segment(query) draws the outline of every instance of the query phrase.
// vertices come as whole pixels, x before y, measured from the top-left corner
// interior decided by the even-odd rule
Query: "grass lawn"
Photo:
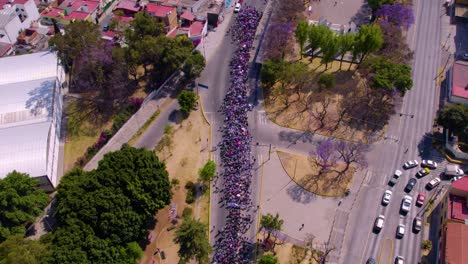
[[[311,162],[307,156],[300,155],[277,151],[277,153],[282,165],[289,177],[306,190],[321,196],[338,197],[344,196],[346,190],[351,183],[356,168],[352,167],[342,176],[340,180],[336,180],[338,173],[333,171],[320,176],[318,175],[319,169],[316,165]],[[330,170],[340,170],[344,168],[344,164],[339,163],[338,165]]]

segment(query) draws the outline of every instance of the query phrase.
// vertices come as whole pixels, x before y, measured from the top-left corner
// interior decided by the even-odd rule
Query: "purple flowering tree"
[[[269,59],[284,59],[286,55],[293,52],[293,46],[290,40],[292,36],[293,32],[293,28],[290,22],[274,22],[268,26],[268,27],[263,45],[263,51],[265,56]]]
[[[324,173],[329,172],[331,168],[335,165],[339,158],[339,156],[337,155],[335,143],[330,139],[329,139],[319,142],[315,150],[312,154],[311,160],[319,167],[320,167],[319,175],[322,175]]]
[[[384,23],[389,23],[401,27],[408,29],[410,25],[414,24],[414,18],[413,9],[407,6],[400,4],[392,4],[394,5],[387,4],[383,4],[381,8],[376,11],[375,16],[380,19]]]

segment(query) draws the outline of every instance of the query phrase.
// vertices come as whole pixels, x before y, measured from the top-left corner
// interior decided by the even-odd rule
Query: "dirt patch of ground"
[[[304,57],[300,62],[307,64],[312,71],[313,76],[311,84],[297,92],[278,86],[264,89],[265,101],[265,109],[270,120],[281,126],[351,141],[371,143],[377,140],[383,135],[383,128],[386,121],[383,115],[376,116],[371,114],[379,103],[375,101],[381,95],[375,95],[367,88],[363,79],[354,71],[356,64],[352,64],[351,71],[347,71],[349,63],[344,62],[340,71],[340,61],[329,62],[329,67],[325,70],[325,65],[320,63],[320,58],[314,58]],[[331,88],[320,88],[317,82],[320,75],[325,72],[334,73],[336,80],[336,85]],[[385,108],[380,112],[386,112]]]
[[[317,263],[312,256],[317,256],[317,251],[312,252],[308,249],[297,246],[290,243],[286,243],[281,245],[276,246],[275,250],[276,255],[278,259],[280,264],[317,264]]]
[[[341,171],[346,165],[339,163],[330,169],[330,172],[319,175],[317,174],[321,170],[312,162],[306,156],[277,151],[278,156],[284,169],[291,179],[293,180],[304,189],[321,196],[338,197],[344,196],[346,191],[351,183],[354,173],[356,170],[353,166],[343,175],[337,180],[338,172],[332,171],[334,170]]]
[[[210,157],[209,152],[210,140],[210,128],[202,116],[201,109],[191,113],[190,116],[179,124],[173,127],[172,141],[171,148],[163,150],[165,153],[155,153],[165,162],[170,180],[176,179],[180,182],[173,189],[173,197],[171,202],[177,204],[177,215],[181,217],[184,208],[189,207],[193,209],[195,217],[208,224],[209,214],[209,191],[194,203],[189,205],[185,201],[187,191],[184,187],[188,181],[196,182],[198,177],[198,171]],[[150,231],[151,238],[151,242],[146,248],[141,263],[178,263],[179,259],[177,252],[179,248],[174,242],[175,229],[168,231],[167,228],[172,226],[169,220],[169,207],[167,207],[156,214],[157,223],[155,228]],[[161,260],[160,254],[155,254],[158,248],[165,253],[166,260]],[[177,227],[181,223],[182,219],[178,219]]]

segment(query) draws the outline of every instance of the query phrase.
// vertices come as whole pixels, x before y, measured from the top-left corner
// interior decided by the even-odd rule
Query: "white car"
[[[234,11],[234,13],[238,13],[239,12],[241,8],[241,4],[239,3],[238,2],[235,6]]]
[[[405,226],[403,224],[399,224],[397,228],[396,235],[397,238],[403,238],[405,233]]]
[[[416,160],[409,160],[411,161],[406,161],[408,162],[404,163],[403,168],[406,169],[410,169],[419,165],[419,162]]]
[[[373,227],[375,232],[380,232],[384,225],[385,220],[385,216],[381,215],[379,215],[376,219],[374,223],[374,227]]]
[[[451,181],[452,182],[456,181],[464,177],[462,176],[456,176],[452,178]]]
[[[429,160],[422,160],[421,165],[422,167],[426,167],[431,169],[435,169],[439,166],[438,165],[435,161]]]
[[[398,178],[402,175],[402,171],[398,170],[395,170],[394,175],[397,179]]]
[[[402,201],[401,206],[401,211],[404,213],[408,213],[410,211],[413,198],[411,196],[407,195],[405,195]]]
[[[427,185],[427,187],[428,189],[432,189],[439,185],[441,183],[441,179],[438,177],[436,177],[430,181]]]
[[[391,199],[392,195],[392,191],[388,190],[386,190],[383,195],[382,200],[382,205],[388,205]]]

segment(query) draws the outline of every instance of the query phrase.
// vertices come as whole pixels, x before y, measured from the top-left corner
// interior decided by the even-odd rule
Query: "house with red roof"
[[[454,62],[454,64],[450,72],[451,74],[451,79],[449,76],[449,84],[448,86],[450,90],[449,93],[449,101],[455,103],[460,103],[468,105],[468,61],[459,60]]]
[[[440,249],[440,264],[464,264],[468,263],[468,224],[452,222],[448,222],[444,230],[444,235],[442,239],[442,243]]]
[[[119,11],[122,12],[125,17],[132,17],[142,9],[142,6],[140,6],[140,2],[133,1],[129,0],[121,0],[121,2],[120,0],[115,8],[114,8],[113,12],[115,15],[117,11],[117,14]]]
[[[40,18],[39,13],[36,5],[34,0],[0,0],[0,43],[15,44],[19,35],[21,31],[30,27],[33,22]],[[4,49],[9,45],[3,45]]]
[[[169,32],[177,28],[178,24],[177,10],[176,7],[155,4],[153,3],[149,3],[144,6],[143,11],[144,11],[151,15],[159,21],[164,23],[166,32]]]
[[[52,25],[54,20],[57,21],[58,25],[64,27],[71,22],[78,20],[85,20],[93,23],[96,21],[100,7],[100,1],[94,0],[64,0],[59,6],[55,7],[49,6],[41,13],[42,23],[49,25]]]

